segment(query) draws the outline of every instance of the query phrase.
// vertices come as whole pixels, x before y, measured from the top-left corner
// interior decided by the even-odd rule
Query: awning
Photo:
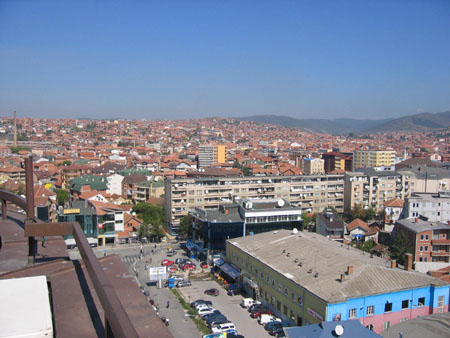
[[[219,268],[226,274],[230,277],[235,280],[239,277],[240,273],[239,271],[238,271],[230,265],[227,263],[223,263]]]

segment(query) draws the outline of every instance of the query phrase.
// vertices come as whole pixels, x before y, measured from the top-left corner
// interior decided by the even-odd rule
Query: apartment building
[[[371,207],[377,212],[384,210],[384,202],[396,198],[404,199],[405,197],[410,195],[414,188],[414,176],[411,172],[377,171],[371,168],[367,168],[360,171],[347,173],[345,175],[345,189],[344,196],[345,203],[344,208],[346,213],[360,203],[366,209]]]
[[[300,176],[276,176],[254,177],[213,177],[166,179],[165,184],[165,201],[166,223],[173,230],[178,224],[181,218],[188,214],[189,210],[196,207],[204,209],[217,209],[220,204],[229,203],[237,199],[283,199],[292,205],[300,207],[303,213],[318,213],[329,207],[334,207],[338,213],[342,213],[344,209],[344,175],[304,175]]]
[[[394,230],[394,238],[402,234],[406,237],[408,247],[411,251],[413,255],[413,260],[418,263],[425,262],[441,263],[442,266],[436,266],[428,265],[428,267],[437,268],[435,267],[450,266],[450,226],[446,223],[425,221],[420,218],[410,218],[408,219],[401,219],[396,222]],[[419,267],[424,264],[416,264],[416,269]]]
[[[323,159],[315,158],[304,158],[302,161],[302,169],[304,173],[308,175],[319,174],[325,174],[324,165],[324,161]]]
[[[214,164],[226,163],[226,145],[200,145],[198,155],[198,167],[200,168],[210,166]]]
[[[412,218],[422,216],[426,217],[431,222],[442,222],[447,223],[450,219],[450,191],[441,191],[437,193],[415,193],[406,199],[404,210],[404,218]]]
[[[387,167],[392,167],[395,163],[395,151],[379,150],[355,150],[353,157],[353,170],[360,168]]]
[[[324,167],[325,173],[329,173],[335,171],[335,170],[350,171],[352,170],[353,157],[343,153],[337,152],[329,152],[321,155],[324,162]]]

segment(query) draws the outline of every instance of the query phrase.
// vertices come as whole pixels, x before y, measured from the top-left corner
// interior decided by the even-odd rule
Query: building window
[[[277,308],[280,312],[281,310],[281,302],[277,300]]]
[[[391,324],[391,322],[390,321],[386,321],[385,323],[384,321],[384,327],[385,331],[386,329],[390,328]]]
[[[409,307],[409,300],[403,300],[402,303],[402,309],[408,309]]]
[[[420,246],[419,251],[422,252],[423,250],[423,246]]]
[[[266,275],[266,283],[269,283],[270,282],[270,278],[269,275]]]
[[[287,296],[288,296],[288,289],[286,286],[284,289],[284,295]]]
[[[425,240],[424,239],[424,235],[421,235],[420,238],[421,241]],[[413,214],[413,216],[414,216],[414,215]]]
[[[354,309],[351,309],[349,310],[349,314],[348,318],[351,319],[356,318],[357,311],[355,307]]]
[[[282,288],[282,284],[280,283],[278,283],[278,292],[280,292],[281,294]]]
[[[374,313],[374,307],[373,305],[371,306],[367,306],[366,313],[367,316],[373,315]]]
[[[428,250],[428,246],[425,246],[424,248],[426,253]]]
[[[288,313],[288,309],[286,305],[283,305],[283,312],[287,317]]]
[[[427,240],[429,240],[429,235],[425,235],[425,240],[429,241]]]
[[[260,277],[260,279],[263,280],[264,278],[264,274],[261,270]]]
[[[292,301],[295,301],[295,292],[291,292],[291,297]]]
[[[420,297],[418,300],[418,306],[424,306],[425,304],[425,297]]]
[[[386,303],[385,306],[385,311],[383,312],[391,312],[392,310],[392,303]]]

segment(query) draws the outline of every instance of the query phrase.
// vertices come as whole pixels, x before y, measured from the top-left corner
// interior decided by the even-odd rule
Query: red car
[[[178,270],[176,266],[172,265],[170,266],[168,266],[168,271],[171,272],[177,272]]]
[[[208,264],[205,262],[201,262],[200,265],[201,268],[208,268]]]
[[[273,312],[269,310],[261,309],[261,310],[251,313],[251,315],[249,315],[253,318],[256,318],[261,316],[263,314],[268,314],[273,315]]]
[[[196,268],[196,266],[192,264],[185,264],[183,268],[183,271],[188,270],[195,270]]]
[[[175,264],[174,261],[171,261],[167,259],[165,259],[161,261],[161,265],[165,266],[169,266]]]

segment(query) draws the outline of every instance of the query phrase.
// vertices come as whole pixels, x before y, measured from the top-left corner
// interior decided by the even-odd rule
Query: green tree
[[[149,238],[150,236],[150,232],[148,224],[141,224],[141,225],[138,230],[138,234],[140,239],[145,238],[143,237]]]
[[[56,192],[57,196],[56,196],[58,204],[61,205],[63,205],[68,201],[69,197],[69,193],[66,191],[62,189],[57,189]]]
[[[186,215],[180,221],[180,223],[178,229],[178,234],[182,237],[186,237],[191,238],[192,236],[193,229],[192,226],[192,219],[190,216]]]
[[[159,242],[161,238],[162,237],[163,237],[165,233],[160,225],[156,224],[153,224],[151,228],[150,235],[155,238],[155,240]]]
[[[373,220],[375,216],[376,212],[375,211],[371,206],[369,209],[365,210],[365,218],[366,222],[368,220]]]
[[[301,229],[302,231],[305,227],[308,228],[309,228],[310,224],[312,224],[314,220],[314,217],[311,216],[307,213],[303,213],[301,217],[302,217],[303,223],[303,228]]]
[[[252,176],[252,170],[248,167],[243,167],[242,170],[244,176]]]
[[[411,253],[411,251],[408,246],[408,241],[406,237],[402,232],[401,234],[397,235],[396,238],[390,247],[391,254],[390,255],[391,259],[395,259],[398,263],[402,265],[404,264],[405,254],[407,253]]]
[[[371,250],[376,244],[373,239],[369,239],[371,240],[366,241],[362,244],[360,249],[367,252],[370,252]]]
[[[350,210],[348,217],[349,215],[349,220],[350,222],[357,218],[361,219],[362,220],[366,219],[366,212],[363,208],[361,204],[357,204],[353,209]]]
[[[132,209],[146,224],[150,224],[152,226],[157,225],[162,226],[164,223],[164,211],[163,207],[158,205],[142,202],[135,205]]]

